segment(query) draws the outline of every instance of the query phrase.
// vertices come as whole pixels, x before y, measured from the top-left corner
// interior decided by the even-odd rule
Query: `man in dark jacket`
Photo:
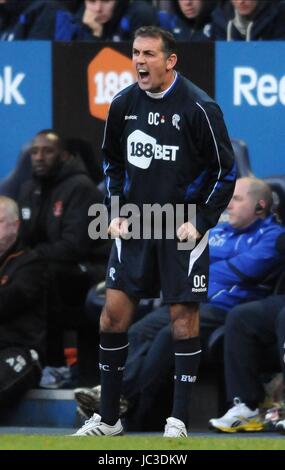
[[[18,238],[19,220],[18,207],[14,200],[0,195],[0,406],[9,404],[30,388],[37,385],[41,374],[41,369],[39,363],[39,356],[43,351],[43,343],[45,331],[45,293],[44,264],[36,253],[25,248]]]
[[[30,151],[32,166],[33,178],[24,184],[20,193],[19,201],[22,223],[22,236],[25,242],[35,249],[42,259],[48,263],[50,282],[48,300],[48,343],[47,360],[50,365],[58,367],[64,365],[62,338],[62,329],[67,326],[80,326],[84,316],[78,318],[78,307],[83,308],[86,293],[93,282],[98,282],[104,278],[104,255],[103,242],[92,242],[88,235],[88,209],[92,204],[101,202],[102,196],[88,175],[79,157],[74,157],[67,152],[59,136],[53,130],[46,130],[38,133],[32,141]]]
[[[63,22],[66,14],[70,14],[68,10],[68,2],[44,0],[23,0],[19,1],[11,0],[5,0],[0,6],[0,39],[9,41],[16,40],[34,39],[43,40],[56,40],[60,34]],[[69,5],[72,6],[72,0]]]

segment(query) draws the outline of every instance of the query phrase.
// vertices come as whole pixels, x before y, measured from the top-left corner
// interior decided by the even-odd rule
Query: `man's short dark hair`
[[[66,146],[65,142],[58,133],[57,131],[51,128],[52,129],[44,129],[37,132],[36,137],[40,135],[49,136],[49,135],[54,136],[57,140],[58,147],[60,151],[62,151],[66,150]]]
[[[176,41],[172,33],[161,28],[156,26],[144,26],[139,28],[135,31],[134,38],[141,37],[160,38],[162,41],[164,54],[168,57],[172,54],[177,54],[177,46]]]

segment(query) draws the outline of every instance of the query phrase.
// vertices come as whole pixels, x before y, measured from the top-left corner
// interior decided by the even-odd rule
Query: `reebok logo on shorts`
[[[194,288],[194,287],[190,290],[193,292],[206,292],[207,290],[207,288],[206,287],[202,288],[204,287],[198,288]]]

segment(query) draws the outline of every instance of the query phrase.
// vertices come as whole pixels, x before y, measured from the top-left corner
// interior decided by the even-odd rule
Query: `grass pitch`
[[[187,439],[173,439],[154,436],[141,436],[105,437],[76,437],[33,435],[22,435],[15,434],[11,435],[0,435],[0,450],[176,450],[174,451],[186,450],[285,450],[285,437],[268,438],[262,437],[233,438],[229,437],[224,438],[206,437],[190,437]]]

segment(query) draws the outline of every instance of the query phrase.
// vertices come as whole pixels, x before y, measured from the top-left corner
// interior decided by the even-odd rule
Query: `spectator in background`
[[[251,177],[244,177],[237,180],[234,194],[227,208],[229,221],[218,225],[211,231],[209,241],[211,248],[211,286],[209,290],[209,300],[214,302],[218,306],[227,311],[237,304],[246,301],[254,300],[265,297],[272,286],[266,286],[263,282],[270,273],[283,268],[283,261],[278,254],[276,243],[279,236],[284,232],[284,228],[277,222],[271,211],[273,203],[272,192],[269,186],[262,180]]]
[[[67,18],[72,18],[72,13],[78,8],[81,1],[77,0],[67,0],[63,1],[49,0],[1,0],[0,5],[0,39],[9,41],[16,40],[26,40],[30,39],[47,40],[60,40],[62,35],[62,29],[63,29]]]
[[[219,7],[213,12],[212,21],[211,38],[217,40],[225,40],[229,41],[236,40],[243,40],[247,41],[254,40],[273,40],[285,38],[285,4],[274,0],[267,1],[265,0],[231,0],[231,5],[226,2]]]
[[[44,351],[44,340],[46,328],[45,309],[45,267],[38,254],[24,247],[18,236],[19,224],[19,214],[17,205],[14,200],[0,195],[0,407],[9,404],[30,388],[38,384],[41,374],[41,368],[39,362],[39,355],[42,356]]]
[[[132,2],[129,0],[85,0],[75,16],[66,20],[65,27],[62,33],[61,40],[80,40],[113,41],[128,40],[132,39],[134,31],[139,27],[143,25],[150,25],[155,24],[156,20],[154,10],[150,2],[139,0]]]
[[[29,152],[31,144],[32,143],[28,142],[22,146],[20,153],[15,166],[9,174],[0,181],[0,194],[10,197],[16,200],[18,200],[20,189],[23,183],[32,177],[32,169],[31,160]],[[101,166],[97,161],[91,145],[87,140],[80,138],[75,137],[65,140],[65,146],[68,153],[82,160],[89,176],[98,187],[104,192],[105,188],[104,185]]]
[[[64,366],[63,345],[63,329],[67,326],[80,327],[84,319],[83,310],[81,318],[70,318],[70,310],[77,305],[83,309],[86,294],[91,284],[104,280],[106,255],[104,242],[99,240],[95,243],[88,237],[88,210],[91,204],[102,201],[102,195],[89,177],[79,157],[75,158],[67,152],[60,137],[52,130],[45,130],[38,133],[33,140],[30,149],[33,177],[23,185],[20,192],[19,201],[22,222],[21,233],[24,241],[37,251],[40,257],[48,264],[50,279],[48,302],[48,318],[47,361],[48,366],[59,367]],[[43,385],[53,385],[53,368],[48,379]]]
[[[281,433],[285,433],[285,425],[284,414],[282,420],[282,404],[269,411],[265,417],[265,421],[261,420],[258,408],[265,398],[265,390],[261,380],[261,373],[270,370],[275,370],[278,358],[283,377],[283,395],[285,382],[285,306],[284,281],[283,276],[281,280],[283,291],[282,295],[273,295],[261,300],[243,304],[232,309],[228,314],[225,325],[224,346],[225,380],[228,403],[233,403],[225,415],[217,419],[209,419],[209,429],[225,432],[250,431],[259,431],[264,429],[269,423],[274,425]],[[278,237],[277,248],[283,260],[285,253],[285,234]]]
[[[158,14],[160,26],[172,32],[177,41],[191,41],[196,42],[209,40],[210,34],[211,13],[217,3],[213,0],[173,0],[172,4],[174,13],[171,13],[161,9]]]
[[[279,353],[280,366],[283,374],[283,379],[285,384],[285,364],[284,360],[285,348],[285,295],[274,295],[265,299],[237,306],[228,313],[225,326],[224,347],[225,380],[228,403],[233,403],[225,415],[217,419],[209,419],[209,429],[225,432],[250,431],[262,431],[265,424],[259,414],[259,406],[265,398],[265,391],[260,374],[265,371],[264,364],[271,366],[273,371],[275,365],[273,360],[272,347]],[[285,432],[285,420],[278,422],[279,409],[275,409],[275,423],[281,432]]]

